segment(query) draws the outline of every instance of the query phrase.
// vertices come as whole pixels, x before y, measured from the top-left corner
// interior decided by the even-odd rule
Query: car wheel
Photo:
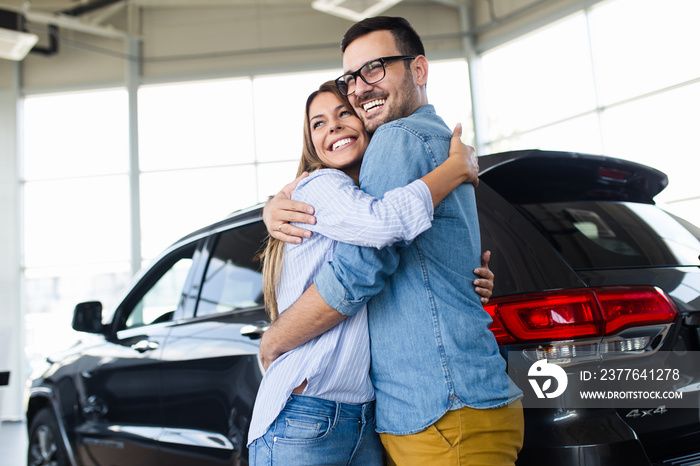
[[[28,458],[27,462],[28,466],[69,466],[66,452],[62,442],[61,436],[56,419],[52,413],[48,408],[42,408],[36,415],[31,422],[29,430],[28,447]]]

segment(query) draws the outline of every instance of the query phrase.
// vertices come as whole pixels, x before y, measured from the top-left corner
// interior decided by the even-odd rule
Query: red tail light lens
[[[612,288],[610,289],[599,289],[595,292],[600,302],[605,322],[605,335],[611,335],[631,327],[646,325],[669,323],[674,321],[677,314],[676,308],[666,295],[654,288]]]
[[[487,305],[487,310],[494,320],[493,326],[502,335],[500,343],[538,340],[566,340],[596,336],[600,331],[602,320],[594,294],[587,290],[572,290],[565,292],[556,292],[540,293],[516,297],[511,297],[506,300],[495,300]]]
[[[601,179],[608,181],[615,181],[625,183],[631,179],[633,175],[631,172],[620,170],[615,168],[605,167],[599,167],[598,172]]]
[[[582,339],[614,334],[630,327],[669,323],[674,321],[677,311],[666,295],[654,288],[648,287],[616,287],[610,288],[581,289],[547,292],[493,299],[486,307],[493,320],[491,329],[500,344],[534,341],[556,341]]]

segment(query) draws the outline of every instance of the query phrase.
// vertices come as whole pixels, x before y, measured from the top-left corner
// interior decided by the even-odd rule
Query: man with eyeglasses
[[[425,465],[475,464],[492,466],[514,464],[523,441],[523,419],[520,391],[509,379],[494,336],[488,328],[491,320],[471,287],[473,269],[479,266],[480,238],[473,185],[462,184],[435,209],[433,226],[409,244],[399,244],[380,250],[339,244],[332,261],[326,264],[306,293],[273,324],[261,341],[261,357],[265,366],[283,353],[328,330],[367,303],[372,357],[371,377],[375,388],[377,428],[391,463]],[[378,17],[366,19],[350,27],[342,40],[344,74],[335,81],[341,92],[347,95],[373,137],[362,162],[359,186],[368,193],[379,198],[390,189],[408,184],[436,167],[447,156],[451,132],[428,102],[426,91],[428,64],[421,40],[409,23],[403,18]],[[265,221],[271,233],[280,222],[298,221],[299,216],[272,212],[266,207]]]

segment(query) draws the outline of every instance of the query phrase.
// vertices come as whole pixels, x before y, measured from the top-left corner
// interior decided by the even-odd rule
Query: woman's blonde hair
[[[284,259],[285,243],[268,235],[266,245],[262,256],[263,264],[263,291],[266,310],[271,321],[276,320],[279,314],[277,303],[277,288],[279,284],[279,277]],[[357,115],[346,97],[337,88],[334,81],[327,81],[320,86],[318,90],[309,95],[306,102],[304,120],[302,153],[297,175],[298,176],[305,172],[311,172],[326,167],[318,155],[313,144],[311,133],[309,109],[314,99],[321,93],[327,92],[334,93],[353,115],[357,117]]]

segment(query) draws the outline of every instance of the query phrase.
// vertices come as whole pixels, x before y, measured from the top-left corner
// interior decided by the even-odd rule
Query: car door
[[[257,356],[258,340],[267,324],[262,294],[261,264],[259,254],[266,234],[262,222],[253,222],[213,235],[206,248],[206,266],[196,308],[189,321],[174,325],[162,355],[164,440],[162,444],[164,464],[171,466],[196,464],[202,466],[247,464],[246,438],[254,401],[262,375]]]
[[[192,242],[167,253],[138,280],[116,311],[106,333],[104,342],[89,348],[82,354],[76,383],[83,422],[76,429],[80,443],[79,457],[83,464],[118,466],[129,466],[137,464],[159,465],[159,443],[162,435],[161,376],[159,367],[166,338],[177,316],[195,304],[191,290],[198,242]]]

